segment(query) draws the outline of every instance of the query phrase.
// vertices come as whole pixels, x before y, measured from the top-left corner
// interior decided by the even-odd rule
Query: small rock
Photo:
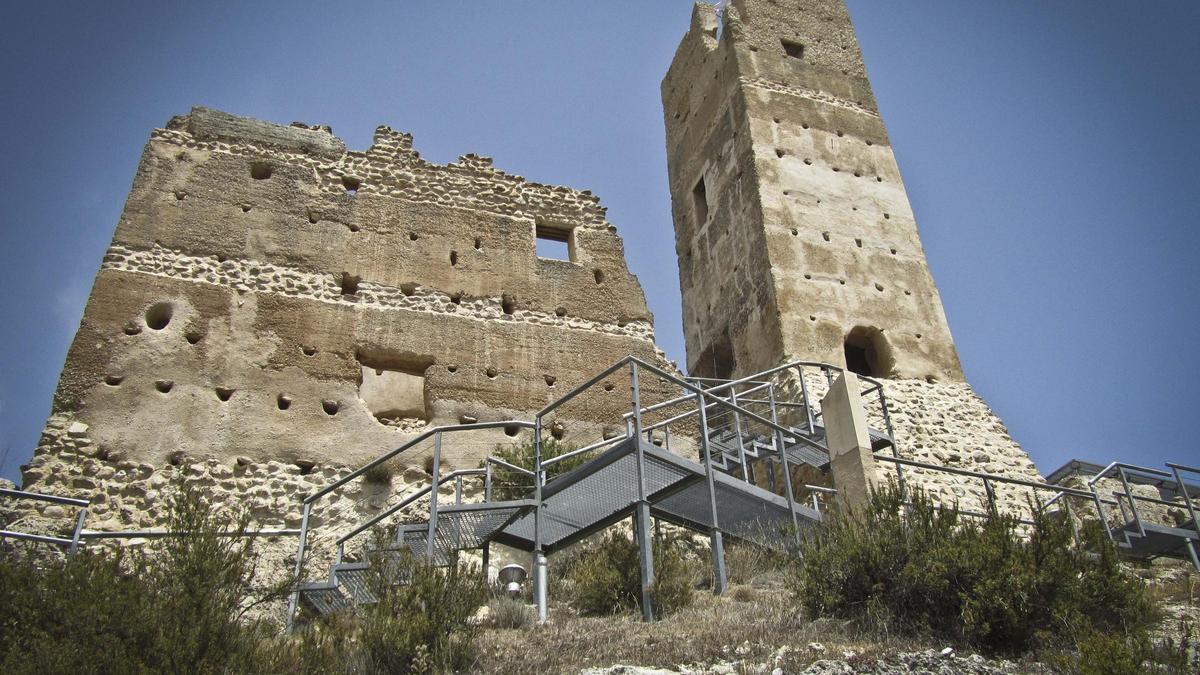
[[[947,647],[940,651],[940,655],[943,657],[950,657],[954,655],[955,650],[951,647]]]
[[[68,435],[74,438],[81,438],[86,437],[89,426],[82,422],[73,422],[68,429]]]

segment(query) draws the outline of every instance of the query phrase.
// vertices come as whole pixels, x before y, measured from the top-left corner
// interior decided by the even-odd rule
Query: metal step
[[[1131,521],[1122,528],[1128,539],[1127,546],[1122,546],[1126,555],[1141,559],[1151,559],[1161,557],[1167,557],[1191,561],[1191,555],[1188,550],[1189,542],[1193,545],[1200,545],[1200,534],[1190,526],[1180,527],[1173,527],[1142,521],[1142,528],[1146,536],[1142,536],[1136,522]]]
[[[541,523],[543,548],[550,554],[600,530],[632,513],[637,501],[638,486],[636,447],[631,438],[588,463],[551,481],[545,488]],[[711,529],[710,507],[704,466],[643,442],[641,448],[644,454],[646,491],[651,510],[667,519],[696,531],[707,532]],[[783,527],[791,528],[792,520],[784,498],[720,472],[714,472],[720,527],[732,536],[771,544]],[[519,518],[496,534],[496,542],[531,551],[534,544],[534,518],[531,512]],[[797,518],[805,528],[821,520],[820,514],[806,507],[796,505]]]

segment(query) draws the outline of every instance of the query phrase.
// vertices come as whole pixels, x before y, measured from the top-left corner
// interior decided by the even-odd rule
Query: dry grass
[[[696,604],[654,624],[645,624],[634,614],[598,618],[578,617],[565,606],[553,608],[550,622],[523,630],[488,630],[478,636],[478,658],[474,671],[482,673],[578,673],[582,668],[627,664],[670,669],[685,664],[735,663],[772,665],[790,672],[815,660],[853,651],[861,658],[874,658],[888,653],[922,648],[912,642],[895,642],[862,635],[840,623],[804,621],[784,593],[759,593],[756,602],[745,602],[698,593]],[[825,650],[809,649],[809,643],[820,642]]]

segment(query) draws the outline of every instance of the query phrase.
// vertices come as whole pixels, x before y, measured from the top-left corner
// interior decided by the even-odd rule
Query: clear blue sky
[[[0,271],[0,452],[8,451],[2,474],[13,478],[35,444],[68,346],[150,130],[197,103],[281,123],[328,123],[352,148],[365,149],[377,124],[412,132],[423,156],[443,163],[469,151],[494,156],[498,167],[536,180],[596,191],[625,240],[630,265],[645,286],[661,343],[671,357],[684,363],[658,85],[689,18],[691,0],[440,2],[410,0],[402,3],[150,2],[9,3],[1,26]],[[1200,445],[1191,435],[1200,406],[1197,324],[1200,260],[1200,3],[1188,0],[1136,3],[1089,0],[1007,0],[875,2],[850,0],[866,60],[967,374],[1045,471],[1069,458],[1200,461]]]

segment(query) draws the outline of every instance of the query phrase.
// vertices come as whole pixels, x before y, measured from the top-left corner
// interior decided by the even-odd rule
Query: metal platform
[[[631,516],[637,500],[636,446],[633,439],[627,439],[600,456],[549,482],[543,490],[542,543],[546,553],[551,554],[620,520]],[[644,441],[640,445],[646,461],[646,488],[652,514],[701,533],[707,533],[713,528],[704,466],[673,454]],[[722,473],[715,473],[717,519],[721,529],[733,536],[780,548],[784,546],[781,534],[793,526],[785,498]],[[528,551],[534,550],[534,516],[528,513],[496,535],[496,542]],[[811,508],[795,505],[797,519],[806,526],[820,522],[821,515]]]

